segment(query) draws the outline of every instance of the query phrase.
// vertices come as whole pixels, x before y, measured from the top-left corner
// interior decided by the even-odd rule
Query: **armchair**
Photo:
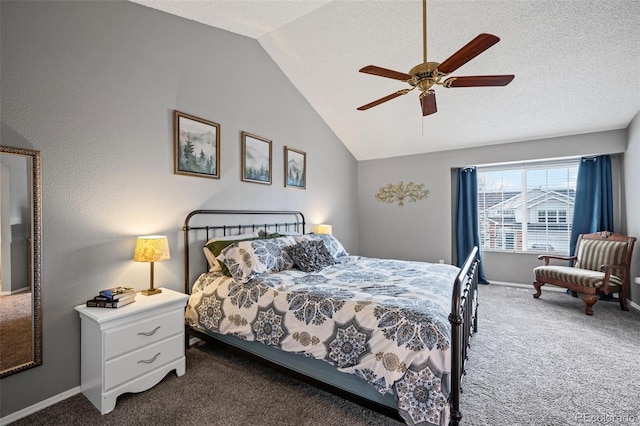
[[[619,301],[622,310],[628,311],[627,300],[630,278],[630,266],[635,237],[628,237],[615,233],[604,231],[602,232],[579,235],[575,251],[575,256],[567,257],[544,255],[537,256],[540,260],[544,260],[545,264],[534,269],[536,279],[533,284],[536,290],[533,297],[537,299],[541,296],[541,287],[546,283],[569,289],[574,297],[580,296],[586,306],[585,315],[593,315],[593,306],[599,299],[602,294],[618,293]],[[573,266],[560,266],[550,265],[551,259],[575,262]]]

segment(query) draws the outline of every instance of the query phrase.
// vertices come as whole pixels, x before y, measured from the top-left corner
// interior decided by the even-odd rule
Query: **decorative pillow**
[[[217,259],[224,249],[233,244],[240,242],[256,240],[260,238],[256,237],[242,240],[216,241],[212,243],[207,246],[211,253],[217,257],[215,259],[219,266],[217,271],[221,272],[224,275],[228,276],[232,276],[232,275],[225,264]]]
[[[261,238],[270,238],[277,237],[275,238],[282,236],[278,233],[274,232],[269,232],[264,230],[260,230],[259,232],[258,230],[258,236]]]
[[[274,238],[284,236],[298,236],[303,235],[299,232],[293,231],[276,231],[274,232],[261,230],[257,233],[260,237],[261,238]]]
[[[221,250],[230,244],[237,241],[243,241],[259,237],[257,232],[251,232],[253,233],[248,233],[229,236],[224,236],[214,237],[208,240],[203,248],[204,253],[210,268],[209,271],[212,272],[220,271],[221,269],[220,265],[216,258],[220,254]],[[221,245],[219,244],[215,246],[211,243],[220,242],[222,241],[226,242],[218,251],[217,247]]]
[[[308,240],[297,244],[288,248],[287,250],[297,268],[305,272],[313,272],[318,271],[327,266],[333,265],[335,262],[333,258],[322,241],[318,240]]]
[[[217,258],[221,262],[227,267],[231,275],[237,282],[244,283],[257,274],[277,272],[287,269],[291,269],[294,265],[293,261],[287,252],[286,248],[295,244],[295,240],[291,237],[280,237],[271,239],[259,239],[237,242],[232,244],[225,248]]]
[[[277,233],[283,236],[300,236],[303,234],[297,231],[283,231],[281,230]]]
[[[322,241],[329,252],[334,259],[348,255],[348,254],[340,242],[336,238],[331,235],[327,234],[308,234],[301,236],[294,236],[296,242],[300,243],[300,242],[312,240],[318,241]]]

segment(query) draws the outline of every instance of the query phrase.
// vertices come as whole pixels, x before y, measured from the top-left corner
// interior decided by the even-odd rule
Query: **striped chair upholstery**
[[[581,243],[577,252],[577,261],[574,267],[594,271],[601,271],[602,264],[620,265],[624,263],[627,246],[627,242],[616,241],[596,240],[584,239]],[[624,272],[620,269],[616,269],[611,273],[621,280]]]
[[[535,268],[534,271],[536,275],[544,279],[555,280],[588,287],[597,288],[602,286],[605,277],[605,273],[588,269],[579,269],[575,267],[559,266],[552,265],[548,266],[540,266]],[[621,285],[622,281],[620,278],[612,274],[609,278],[609,285]]]
[[[580,295],[586,305],[586,315],[593,315],[592,307],[602,294],[619,293],[620,306],[624,310],[628,310],[626,299],[629,283],[631,255],[636,238],[624,236],[609,232],[601,232],[592,234],[583,234],[579,236],[576,248],[576,256],[568,257],[541,255],[538,259],[545,260],[545,265],[536,267],[534,271],[536,278],[534,285],[536,289],[535,299],[541,296],[541,287],[546,283],[568,288],[574,296]],[[574,266],[549,265],[551,259],[576,262]]]

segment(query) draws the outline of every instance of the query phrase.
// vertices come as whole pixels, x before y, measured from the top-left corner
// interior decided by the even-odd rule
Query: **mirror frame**
[[[0,372],[0,379],[31,368],[42,365],[42,291],[41,270],[42,266],[41,251],[41,219],[42,187],[41,164],[41,151],[3,146],[0,146],[0,153],[19,155],[31,157],[32,181],[31,185],[32,193],[32,209],[31,213],[32,223],[32,263],[33,267],[32,276],[32,314],[33,336],[33,360],[29,362],[9,368]]]

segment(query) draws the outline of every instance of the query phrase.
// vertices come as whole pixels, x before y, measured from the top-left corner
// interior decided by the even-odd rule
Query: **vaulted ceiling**
[[[626,128],[640,108],[640,0],[427,0],[428,61],[442,62],[481,32],[499,36],[501,41],[457,70],[451,75],[515,74],[515,79],[507,87],[453,88],[435,87],[439,112],[422,118],[417,90],[365,111],[356,111],[357,107],[409,86],[401,81],[359,73],[361,67],[371,64],[405,73],[422,61],[422,2],[417,0],[257,1],[174,1],[134,0],[139,4],[256,39],[318,113],[358,160],[363,160]]]

